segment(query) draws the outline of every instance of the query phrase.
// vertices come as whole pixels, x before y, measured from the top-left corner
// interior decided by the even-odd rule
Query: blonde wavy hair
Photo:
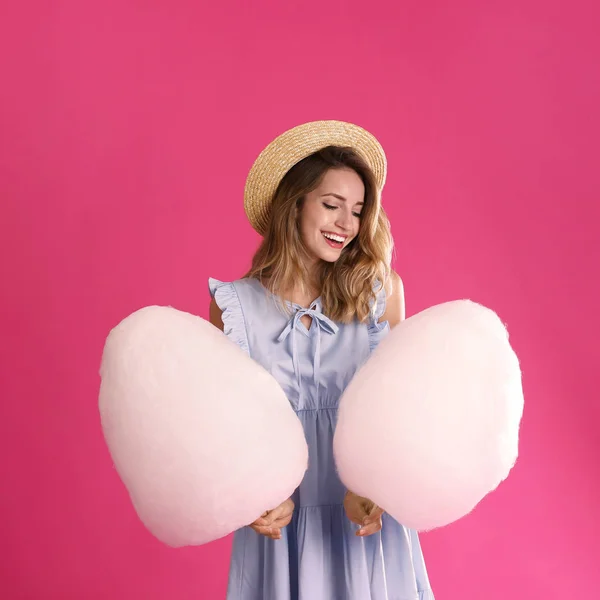
[[[258,279],[264,287],[277,297],[294,282],[306,284],[304,263],[308,255],[300,234],[299,219],[305,196],[318,187],[328,170],[350,168],[360,176],[365,187],[364,205],[361,212],[358,235],[349,243],[336,262],[320,261],[316,275],[324,313],[335,321],[346,323],[356,319],[362,323],[371,316],[376,304],[377,293],[386,285],[390,275],[393,243],[388,219],[378,201],[378,193],[373,175],[365,160],[351,148],[329,146],[307,157],[290,169],[279,184],[272,200],[268,227],[261,244],[253,257],[251,267],[245,277]]]

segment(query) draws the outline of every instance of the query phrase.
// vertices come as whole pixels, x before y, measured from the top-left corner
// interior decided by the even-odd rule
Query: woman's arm
[[[404,290],[403,283],[399,275],[394,271],[392,271],[390,277],[386,290],[387,297],[386,302],[386,309],[380,320],[389,322],[390,328],[393,328],[405,319],[405,309]]]
[[[210,301],[209,312],[209,322],[222,331],[223,331],[224,327],[222,320],[222,310],[218,306],[214,298]]]

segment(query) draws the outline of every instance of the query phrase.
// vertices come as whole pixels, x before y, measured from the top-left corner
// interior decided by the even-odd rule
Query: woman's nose
[[[338,211],[336,222],[337,226],[347,230],[351,229],[352,221],[352,216],[351,211],[343,209],[343,210]]]

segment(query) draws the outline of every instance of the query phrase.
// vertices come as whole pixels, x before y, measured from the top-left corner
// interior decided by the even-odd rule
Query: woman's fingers
[[[382,517],[384,510],[379,507],[373,502],[366,498],[358,496],[349,491],[346,495],[344,501],[344,508],[349,519],[359,527],[355,534],[362,537],[370,535],[382,529]]]
[[[287,526],[291,522],[292,518],[292,514],[287,515],[283,516],[275,521],[270,525],[273,527],[281,528]]]
[[[293,515],[294,505],[293,500],[289,499],[270,511],[266,511],[260,518],[255,521],[255,524],[263,526],[267,526],[271,525],[280,519]]]
[[[268,526],[263,526],[251,525],[251,528],[259,534],[272,539],[276,540],[281,538],[281,533],[280,528],[276,527]]]
[[[382,520],[380,516],[376,521],[372,521],[368,524],[363,524],[362,526],[356,533],[357,536],[364,537],[374,534],[382,529]]]
[[[273,523],[281,517],[283,512],[282,506],[281,505],[279,506],[268,513],[264,520],[269,524]]]
[[[361,524],[361,528],[357,531],[357,535],[363,537],[370,535],[379,531],[382,529],[382,516],[385,511],[373,503],[372,503],[367,508],[368,512]]]
[[[274,521],[268,525],[252,524],[250,527],[258,533],[272,539],[281,539],[281,529],[287,526],[291,521],[292,515],[290,514]]]
[[[345,511],[349,519],[356,525],[363,525],[366,518],[369,517],[369,509],[374,506],[370,501],[355,494],[348,492],[345,497],[344,504]]]
[[[277,518],[276,510],[266,512],[259,518],[251,524],[263,527],[268,527],[272,525]]]
[[[266,511],[249,526],[257,533],[275,540],[281,539],[281,529],[290,524],[294,510],[294,501],[290,498],[273,509]]]
[[[295,506],[292,500],[290,499],[280,505],[272,511],[269,516],[272,516],[273,521],[293,515],[292,514]]]
[[[368,513],[363,520],[362,525],[368,525],[375,522],[380,521],[383,514],[384,510],[380,508],[374,505]]]
[[[260,534],[275,540],[281,539],[281,529],[289,524],[292,518],[294,507],[292,499],[286,501],[274,509],[265,513],[250,526],[253,530]]]
[[[269,511],[265,511],[254,523],[260,525],[266,525],[267,523],[267,518],[269,514]]]

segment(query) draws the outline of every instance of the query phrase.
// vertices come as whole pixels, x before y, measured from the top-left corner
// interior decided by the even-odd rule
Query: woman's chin
[[[317,249],[311,248],[309,251],[310,256],[317,262],[335,263],[340,257],[342,253],[342,249],[337,249],[326,247],[324,248],[320,247]]]

